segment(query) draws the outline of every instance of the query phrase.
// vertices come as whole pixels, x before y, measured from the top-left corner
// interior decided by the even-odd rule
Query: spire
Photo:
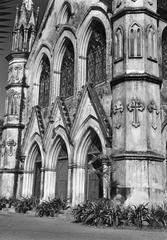
[[[25,52],[30,51],[33,43],[35,39],[38,21],[39,9],[39,7],[35,12],[34,7],[33,0],[22,0],[21,6],[18,7],[17,5],[16,10],[16,14],[14,26],[13,31],[12,50],[12,52]]]
[[[14,27],[15,29],[18,25],[19,17],[19,6],[17,4],[16,9],[16,14],[15,18]]]

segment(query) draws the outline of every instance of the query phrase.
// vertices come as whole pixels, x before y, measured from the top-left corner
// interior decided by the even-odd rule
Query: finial
[[[25,4],[25,7],[29,12],[32,8],[33,4],[32,0],[23,0],[23,4]]]

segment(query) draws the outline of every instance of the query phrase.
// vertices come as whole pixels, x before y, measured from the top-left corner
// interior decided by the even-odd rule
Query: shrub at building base
[[[112,200],[104,199],[94,201],[87,201],[86,203],[78,205],[73,211],[73,215],[76,222],[81,222],[85,224],[98,226],[96,225],[113,226],[135,226],[141,228],[143,227],[143,225],[150,227],[160,227],[167,228],[167,208],[164,206],[155,206],[149,207],[148,203],[146,204],[140,204],[137,206],[134,205],[130,206],[125,206],[121,204],[119,205],[115,204]]]
[[[65,200],[63,200],[55,198],[56,199],[53,199],[49,201],[44,201],[36,207],[36,215],[41,217],[46,216],[54,217],[54,216],[59,214],[63,210],[67,209],[68,208],[67,203],[67,201]]]
[[[59,199],[56,198],[48,201],[43,201],[43,202],[39,204],[39,201],[38,201],[33,198],[25,198],[17,199],[13,198],[9,199],[4,198],[0,198],[0,210],[4,209],[8,209],[12,207],[15,208],[15,212],[18,213],[24,213],[24,214],[30,211],[34,210],[36,214],[36,216],[41,216],[39,217],[46,216],[50,216],[52,217],[60,213],[62,212],[60,211],[67,209],[67,200],[63,200]]]

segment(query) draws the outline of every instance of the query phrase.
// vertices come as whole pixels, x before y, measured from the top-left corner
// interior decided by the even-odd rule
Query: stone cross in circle
[[[138,111],[142,112],[145,108],[144,104],[137,98],[133,99],[132,99],[130,103],[129,103],[127,107],[130,112],[133,112],[133,119],[132,126],[135,126],[133,127],[138,128],[140,125],[138,113]]]
[[[158,108],[154,101],[151,101],[147,108],[150,113],[152,113],[152,127],[155,131],[157,128],[157,122],[159,113]]]

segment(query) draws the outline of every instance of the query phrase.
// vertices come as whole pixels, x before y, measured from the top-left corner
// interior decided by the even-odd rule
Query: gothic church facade
[[[92,200],[104,197],[109,198],[119,194],[127,201],[135,203],[139,201],[162,202],[165,198],[167,190],[167,166],[166,162],[167,120],[167,25],[167,1],[154,0],[49,0],[41,24],[38,24],[39,9],[35,9],[32,0],[23,0],[21,6],[17,7],[13,33],[13,39],[11,52],[7,58],[9,65],[9,71],[6,89],[6,107],[2,134],[0,168],[0,195],[8,197],[34,197],[41,200],[57,197],[66,198],[73,206],[86,200]]]

